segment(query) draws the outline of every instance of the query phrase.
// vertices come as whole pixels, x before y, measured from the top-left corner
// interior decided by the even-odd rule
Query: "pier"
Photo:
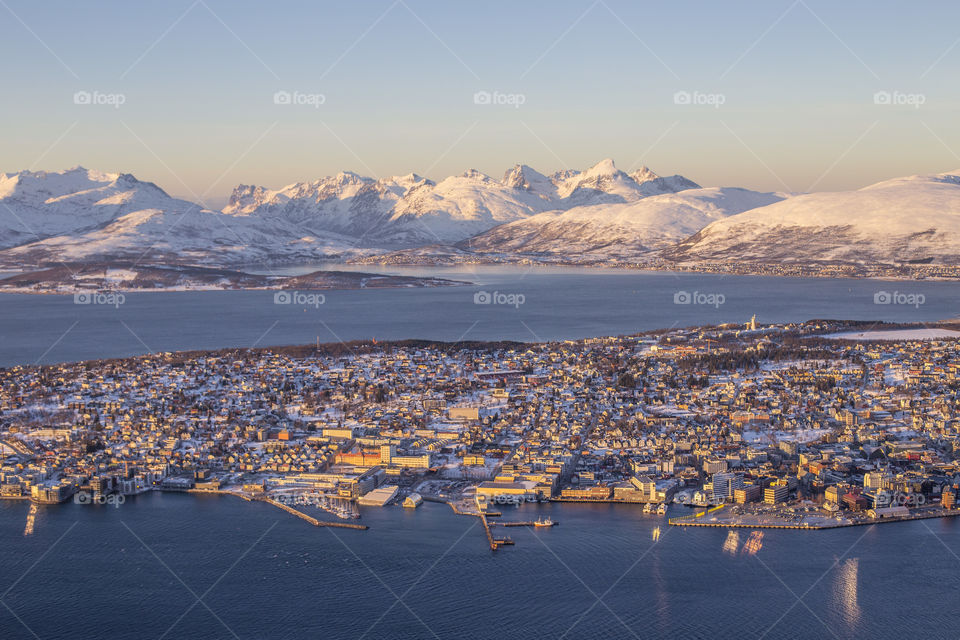
[[[498,546],[497,541],[493,538],[490,526],[488,522],[485,514],[481,513],[479,516],[482,524],[484,528],[487,539],[491,550],[497,550]]]
[[[367,530],[369,527],[365,525],[340,522],[321,521],[315,518],[297,510],[287,505],[277,501],[272,498],[264,497],[262,501],[277,507],[308,522],[313,525],[319,527],[330,527],[345,528],[359,530]]]

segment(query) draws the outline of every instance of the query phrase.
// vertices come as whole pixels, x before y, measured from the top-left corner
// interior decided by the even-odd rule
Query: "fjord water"
[[[24,536],[28,504],[0,500],[0,638],[427,638],[606,638],[639,637],[850,638],[955,637],[960,621],[955,602],[960,582],[960,518],[819,531],[768,531],[756,556],[729,553],[728,529],[669,529],[664,520],[624,505],[527,505],[504,516],[525,521],[548,515],[562,524],[549,530],[512,529],[515,546],[491,553],[476,519],[455,516],[446,506],[426,503],[419,509],[362,509],[366,532],[315,528],[267,505],[226,498],[147,493],[115,507],[67,504],[40,508],[33,535]],[[274,304],[273,291],[129,293],[121,306],[74,305],[72,296],[0,295],[0,366],[130,355],[153,351],[379,338],[543,340],[626,333],[653,328],[745,320],[755,313],[766,323],[822,318],[927,321],[957,316],[955,284],[689,275],[614,270],[478,268],[391,271],[471,280],[473,287],[430,289],[330,291],[319,307]],[[924,294],[922,305],[873,304],[876,292]],[[524,295],[517,306],[473,303],[477,291]],[[724,295],[723,304],[673,304],[677,292]],[[741,548],[750,531],[740,531],[734,547]]]
[[[786,322],[822,318],[918,322],[948,319],[958,316],[958,285],[950,282],[913,282],[854,279],[793,278],[683,274],[629,270],[537,267],[377,268],[326,265],[331,268],[441,277],[472,282],[462,287],[325,291],[323,303],[275,304],[273,291],[154,292],[125,294],[124,304],[75,304],[73,296],[0,294],[0,366],[128,356],[149,352],[332,342],[360,339],[510,340],[531,341],[627,334],[642,330],[724,322],[744,322],[756,313],[760,322]],[[891,304],[875,304],[876,295],[888,293]],[[276,274],[307,271],[303,268],[271,271]]]
[[[40,508],[33,535],[23,536],[26,502],[0,502],[0,572],[7,608],[0,608],[0,635],[4,640],[98,638],[351,638],[389,639],[586,638],[937,638],[955,637],[960,621],[955,601],[960,584],[960,519],[952,518],[820,531],[768,531],[756,556],[722,550],[731,530],[669,528],[664,519],[624,505],[528,505],[505,512],[504,518],[531,520],[546,514],[561,524],[548,530],[511,529],[516,545],[491,553],[477,519],[453,514],[445,505],[427,503],[417,510],[363,508],[368,531],[318,529],[265,504],[225,497],[154,493],[131,498],[119,506],[67,504]],[[671,507],[671,514],[688,512],[685,507]],[[741,531],[740,547],[750,532]]]

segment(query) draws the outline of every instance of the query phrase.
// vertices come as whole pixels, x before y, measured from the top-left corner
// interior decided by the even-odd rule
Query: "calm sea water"
[[[723,552],[729,530],[667,528],[663,519],[626,506],[529,505],[505,513],[505,517],[527,520],[548,514],[561,524],[549,530],[511,529],[516,546],[491,553],[476,519],[454,515],[445,505],[426,504],[414,512],[397,508],[362,510],[369,531],[317,529],[270,506],[229,498],[147,493],[117,507],[68,505],[41,508],[33,535],[23,536],[27,504],[0,502],[0,588],[10,609],[0,608],[0,635],[4,640],[96,638],[477,638],[897,638],[956,638],[960,624],[957,595],[960,584],[960,520],[944,519],[814,532],[768,532],[756,556]],[[661,527],[660,542],[653,543],[655,527]]]
[[[946,519],[816,532],[768,531],[756,556],[723,552],[730,531],[676,529],[629,506],[528,505],[506,517],[527,520],[547,514],[562,524],[549,530],[511,529],[516,546],[491,553],[475,519],[456,516],[444,505],[426,504],[414,512],[395,508],[362,510],[368,531],[318,529],[266,505],[225,498],[148,493],[117,507],[68,505],[40,508],[33,535],[24,536],[27,504],[0,501],[0,638],[459,638],[785,638],[956,638],[959,630],[960,520]],[[463,288],[327,292],[321,306],[274,305],[272,292],[201,292],[128,294],[122,306],[75,305],[69,296],[0,295],[0,366],[138,354],[148,351],[301,343],[369,338],[500,339],[537,340],[617,334],[652,328],[745,320],[754,313],[769,323],[821,317],[925,322],[958,316],[956,284],[715,276],[567,269],[480,268],[476,269],[394,270],[471,280],[476,285]],[[878,291],[924,295],[921,305],[873,304]],[[479,291],[524,295],[520,305],[473,304]],[[674,304],[674,295],[680,292],[724,295],[722,305]],[[742,531],[736,545],[739,549],[750,532]]]
[[[638,330],[721,322],[742,322],[756,313],[761,322],[781,322],[823,318],[904,321],[932,321],[960,316],[960,285],[938,281],[920,283],[657,273],[622,270],[479,267],[475,268],[389,269],[391,273],[430,275],[471,281],[474,285],[456,288],[328,291],[322,305],[274,304],[274,291],[129,293],[122,305],[75,304],[72,296],[0,295],[0,366],[134,355],[152,351],[281,345],[359,339],[427,338],[444,340],[477,339],[550,340],[630,333]],[[884,292],[920,296],[911,304],[875,304],[875,295]],[[492,304],[475,304],[475,294],[487,292]],[[692,304],[674,304],[675,296],[685,294]]]

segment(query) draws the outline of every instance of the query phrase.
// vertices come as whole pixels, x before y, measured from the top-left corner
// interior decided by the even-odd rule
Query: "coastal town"
[[[493,549],[511,541],[491,536],[487,520],[528,502],[621,503],[672,525],[812,529],[955,515],[960,471],[960,424],[957,395],[960,384],[960,333],[947,326],[922,327],[830,321],[765,326],[754,318],[745,323],[654,331],[635,335],[540,343],[362,342],[264,349],[154,354],[123,359],[0,369],[0,497],[32,502],[31,512],[66,502],[101,507],[147,491],[215,493],[268,502],[317,525],[362,528],[362,508],[416,507],[424,501],[446,503],[457,513],[482,518]],[[539,518],[530,525],[556,524]]]

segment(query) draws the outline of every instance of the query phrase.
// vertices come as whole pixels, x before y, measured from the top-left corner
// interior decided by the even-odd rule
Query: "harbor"
[[[904,515],[891,517],[869,517],[845,518],[841,520],[824,516],[792,521],[783,516],[773,513],[768,514],[763,517],[745,517],[741,514],[723,513],[726,507],[722,505],[708,510],[699,512],[691,515],[667,519],[670,526],[691,527],[812,530],[822,530],[889,523],[952,517],[960,515],[960,511],[940,509],[913,512]]]

